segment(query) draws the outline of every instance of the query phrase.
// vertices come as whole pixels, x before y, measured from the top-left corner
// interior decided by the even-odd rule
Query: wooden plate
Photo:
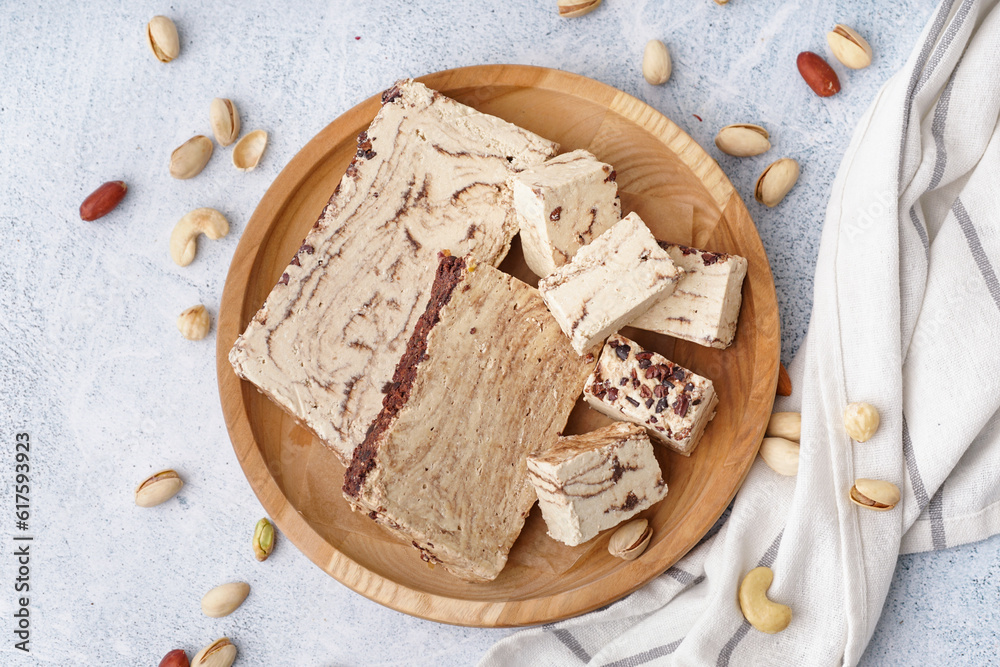
[[[561,143],[563,151],[584,147],[616,167],[624,212],[637,211],[658,238],[743,255],[749,262],[737,339],[728,350],[715,350],[649,333],[627,330],[623,333],[715,382],[720,398],[719,410],[694,455],[688,459],[656,447],[669,489],[668,498],[643,514],[654,526],[652,542],[640,559],[628,563],[608,555],[609,531],[581,547],[568,548],[548,538],[536,505],[499,578],[487,584],[468,584],[422,562],[412,547],[397,542],[366,517],[351,512],[341,493],[343,469],[333,454],[253,387],[237,378],[227,360],[229,349],[269,293],[331,195],[356,149],[356,137],[379,111],[379,95],[371,97],[332,122],[292,159],[264,196],[244,231],[229,272],[218,319],[217,367],[223,411],[236,454],[254,491],[286,537],[330,575],[359,593],[399,611],[432,620],[472,626],[509,626],[544,623],[590,611],[632,592],[668,568],[693,547],[720,516],[740,486],[756,454],[773,403],[779,359],[779,324],[775,292],[767,258],[745,205],[715,161],[672,122],[647,105],[607,85],[567,72],[526,66],[476,66],[430,74],[419,80],[451,97]],[[571,417],[566,432],[586,431],[608,420],[580,404]],[[534,284],[516,244],[502,268]]]

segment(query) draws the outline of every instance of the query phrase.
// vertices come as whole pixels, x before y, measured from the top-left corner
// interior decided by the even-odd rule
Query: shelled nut
[[[738,599],[741,610],[744,616],[753,627],[762,632],[769,634],[774,634],[783,630],[789,625],[792,617],[791,609],[785,605],[771,601],[767,596],[767,591],[773,580],[773,571],[767,567],[758,567],[751,570],[744,578],[739,588]]]
[[[801,430],[801,414],[797,412],[776,412],[771,415],[766,429],[765,436],[784,438],[796,442],[800,442]]]
[[[233,582],[217,586],[206,593],[203,597],[201,603],[201,608],[205,616],[216,618],[227,616],[237,609],[244,602],[250,591],[250,585],[244,582]]]
[[[177,328],[185,339],[192,340],[201,340],[205,338],[209,332],[211,325],[210,317],[207,310],[204,305],[198,304],[187,309],[181,313],[177,320]]]
[[[798,443],[779,437],[764,437],[759,452],[760,456],[771,469],[784,476],[794,476],[798,473],[800,448]]]
[[[848,405],[844,413],[844,424],[845,430],[850,437],[860,443],[866,442],[875,434],[880,423],[879,413],[872,405],[862,402],[856,402]]]
[[[650,85],[661,85],[669,79],[672,71],[672,64],[670,55],[666,46],[663,42],[654,39],[647,42],[644,51],[642,65],[643,76]]]
[[[181,218],[175,226],[170,236],[170,254],[174,262],[180,266],[187,266],[194,260],[197,250],[197,237],[203,233],[210,239],[217,240],[227,236],[229,229],[229,224],[225,217],[217,209],[202,207],[191,211]]]

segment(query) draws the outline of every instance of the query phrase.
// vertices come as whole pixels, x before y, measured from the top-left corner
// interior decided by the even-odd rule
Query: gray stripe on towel
[[[564,629],[557,629],[552,631],[552,634],[572,652],[575,657],[585,664],[589,662],[591,657],[588,653],[571,633]]]
[[[943,516],[943,495],[944,483],[930,500],[928,508],[928,513],[930,518],[932,542],[934,550],[941,550],[947,548],[947,544]]]
[[[971,219],[960,198],[956,198],[952,210],[965,236],[971,252],[976,263],[996,306],[1000,309],[1000,282],[991,263],[982,246],[979,236]]]
[[[905,140],[908,130],[913,98],[922,72],[933,47],[937,40],[956,0],[945,0],[939,7],[931,28],[922,46],[909,81],[904,105],[903,122],[900,145],[905,145]],[[898,167],[899,181],[902,181],[903,157],[902,150]]]
[[[925,486],[916,463],[910,435],[908,429],[908,425],[905,416],[903,418],[902,433],[903,453],[907,470],[918,506],[919,511],[923,511],[929,501]]]
[[[655,647],[646,651],[606,664],[604,667],[637,667],[657,658],[673,653],[683,640],[679,639],[668,644]]]
[[[976,4],[976,0],[964,0],[957,12],[955,17],[946,30],[939,43],[935,49],[922,73],[918,84],[918,88],[922,88],[929,79],[940,62],[967,18],[972,7]]]

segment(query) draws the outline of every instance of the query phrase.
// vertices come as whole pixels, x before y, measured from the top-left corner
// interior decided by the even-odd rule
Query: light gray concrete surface
[[[373,604],[331,579],[282,538],[269,562],[258,564],[247,547],[253,524],[263,513],[232,453],[217,398],[213,335],[200,343],[183,340],[173,325],[179,311],[201,301],[216,313],[230,259],[250,214],[277,173],[310,138],[347,108],[400,78],[463,65],[510,62],[560,68],[592,77],[636,95],[673,119],[716,157],[749,204],[771,261],[781,309],[784,360],[790,360],[808,325],[814,264],[827,193],[855,123],[886,78],[901,65],[933,8],[928,2],[734,0],[722,8],[709,0],[663,2],[612,0],[584,19],[564,20],[554,15],[555,0],[360,2],[299,1],[22,3],[0,2],[0,479],[0,552],[0,664],[154,665],[171,648],[197,649],[223,634],[233,637],[245,665],[469,665],[508,631],[458,628],[418,620]],[[865,665],[986,664],[997,660],[1000,593],[999,537],[976,545],[902,559]],[[208,102],[218,95],[236,100],[246,130],[266,128],[272,138],[259,169],[241,175],[229,163],[231,149],[218,149],[205,171],[192,181],[174,181],[166,173],[169,151],[194,134],[209,133]],[[24,430],[31,435],[31,642],[30,658],[13,649],[14,435]],[[871,69],[852,73],[837,65],[844,91],[828,101],[815,97],[797,76],[794,56],[804,49],[828,55],[824,33],[839,20],[867,35],[877,53]],[[201,243],[196,261],[184,269],[171,264],[166,243],[175,220],[195,206],[215,206],[229,217],[233,232],[221,241]],[[801,181],[781,206],[770,211],[752,201],[753,180],[769,161],[787,154],[802,163]],[[711,142],[718,127],[733,122],[761,122],[772,132],[773,150],[765,156],[740,160],[720,154]],[[163,467],[175,467],[188,482],[176,500],[150,511],[135,508],[131,493],[138,480]],[[215,584],[240,578],[254,587],[242,609],[226,619],[207,619],[199,610],[199,597]],[[81,200],[100,182],[123,178],[131,188],[119,210],[100,222],[82,223],[76,213]],[[181,34],[182,54],[167,66],[156,61],[144,45],[144,23],[156,13],[173,17]],[[674,77],[663,87],[649,87],[640,76],[641,48],[649,38],[663,39],[673,53]]]

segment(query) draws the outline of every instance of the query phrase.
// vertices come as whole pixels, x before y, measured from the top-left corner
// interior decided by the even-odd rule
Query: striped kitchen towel
[[[517,633],[498,643],[481,662],[484,667],[515,665],[808,665],[857,664],[876,626],[899,553],[946,548],[1000,533],[1000,52],[1000,7],[997,0],[943,0],[904,68],[887,82],[859,124],[833,185],[819,252],[809,333],[791,368],[795,394],[776,403],[776,410],[802,410],[801,464],[796,478],[781,477],[757,460],[722,525],[674,567],[635,594],[586,616]],[[787,630],[771,636],[752,629],[740,613],[735,594],[742,577],[758,564],[772,567],[775,577],[768,596],[792,607],[793,618]],[[847,493],[856,478],[888,479],[902,490],[902,500],[892,512],[871,512],[850,504]],[[874,404],[881,414],[881,427],[872,439],[860,445],[847,437],[841,420],[845,405],[858,400]]]

